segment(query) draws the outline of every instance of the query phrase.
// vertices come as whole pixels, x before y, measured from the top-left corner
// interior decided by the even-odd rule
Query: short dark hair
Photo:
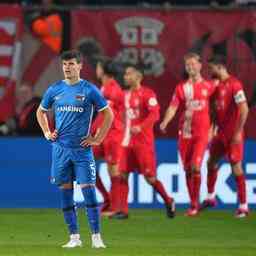
[[[125,65],[125,69],[129,68],[133,68],[134,69],[141,74],[144,75],[144,70],[145,66],[141,63],[134,64],[132,63],[126,63]]]
[[[102,55],[99,59],[98,57],[97,64],[98,62],[101,66],[105,74],[111,76],[116,76],[117,74],[117,70],[116,63],[108,57],[103,57]]]
[[[82,61],[82,54],[77,50],[70,50],[62,52],[61,57],[62,62],[64,60],[69,60],[75,58],[77,62],[77,63],[81,63]]]
[[[208,63],[216,65],[221,65],[225,67],[226,67],[226,56],[222,55],[215,55],[213,56],[208,59]]]

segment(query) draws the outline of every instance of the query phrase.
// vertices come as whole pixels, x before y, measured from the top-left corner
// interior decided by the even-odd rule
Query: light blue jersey
[[[56,141],[52,143],[53,148],[52,153],[51,181],[58,185],[70,183],[74,180],[81,184],[94,184],[96,179],[95,164],[92,152],[91,147],[86,147],[84,148],[80,146],[81,140],[89,135],[93,114],[96,111],[100,111],[107,107],[107,103],[97,88],[86,80],[80,80],[77,84],[70,85],[64,81],[59,81],[50,86],[44,95],[40,107],[46,111],[52,108],[55,116],[55,128],[58,132],[58,137]]]
[[[41,104],[41,108],[46,111],[52,108],[55,116],[55,128],[58,132],[58,136],[56,143],[63,147],[74,148],[79,148],[81,140],[89,135],[93,114],[96,111],[100,111],[107,107],[107,103],[100,92],[97,87],[85,80],[81,79],[78,83],[71,85],[67,84],[64,80],[59,81],[50,86],[44,95]]]

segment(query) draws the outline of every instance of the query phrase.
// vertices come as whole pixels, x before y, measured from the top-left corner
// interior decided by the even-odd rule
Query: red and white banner
[[[22,20],[23,15],[22,10],[19,6],[13,5],[0,5],[0,110],[0,122],[4,122],[6,120],[10,117],[14,115],[15,107],[15,87],[17,79],[17,74],[19,70],[20,66],[19,66],[21,47],[21,37],[23,25]]]
[[[250,97],[254,86],[256,86],[256,13],[251,11],[231,11],[227,12],[215,11],[124,11],[117,10],[93,11],[86,11],[78,10],[72,12],[72,41],[73,47],[80,45],[89,64],[92,63],[93,55],[105,55],[119,60],[137,63],[142,62],[145,67],[145,71],[146,75],[144,83],[154,89],[158,96],[161,106],[162,114],[168,104],[176,84],[182,78],[184,73],[183,62],[183,55],[190,51],[195,51],[201,54],[203,58],[203,64],[206,64],[206,60],[214,53],[225,54],[227,57],[227,62],[232,73],[242,80],[245,85],[247,96]],[[255,114],[252,113],[247,123],[247,135],[250,137],[256,137],[253,124],[255,124]],[[90,65],[85,65],[84,72],[84,76],[92,80],[94,71]],[[168,136],[175,136],[176,131],[175,124],[171,125],[168,132]],[[207,78],[207,65],[204,65],[204,69],[203,73]]]

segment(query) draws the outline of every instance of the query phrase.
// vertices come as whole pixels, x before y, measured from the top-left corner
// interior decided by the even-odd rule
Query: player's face
[[[124,80],[126,85],[130,87],[134,86],[135,85],[136,85],[140,78],[139,79],[139,75],[138,73],[134,68],[130,67],[128,67],[125,71],[124,76]]]
[[[186,71],[188,74],[188,75],[193,77],[199,74],[201,70],[202,66],[201,62],[195,58],[190,58],[185,60],[185,67]]]
[[[103,81],[102,80],[104,74],[104,71],[102,67],[101,63],[97,63],[96,68],[96,77],[99,81]]]
[[[77,62],[78,61],[74,58],[67,60],[63,60],[62,65],[64,75],[65,79],[66,79],[70,80],[75,79],[80,77],[80,73],[82,66],[82,64]]]

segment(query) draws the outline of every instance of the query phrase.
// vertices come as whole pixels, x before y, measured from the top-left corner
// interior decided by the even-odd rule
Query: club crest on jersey
[[[76,100],[80,101],[84,101],[85,99],[85,95],[78,94],[75,96]]]

